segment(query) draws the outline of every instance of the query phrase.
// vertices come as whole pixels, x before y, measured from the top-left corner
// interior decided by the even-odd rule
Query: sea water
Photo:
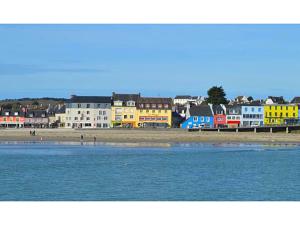
[[[39,143],[1,142],[0,147],[0,200],[44,200],[50,201],[57,200],[86,200],[109,201],[113,200],[190,201],[221,201],[288,200],[300,200],[300,145],[229,144],[190,144],[186,143],[168,144],[163,144],[155,146],[139,144],[69,143]]]

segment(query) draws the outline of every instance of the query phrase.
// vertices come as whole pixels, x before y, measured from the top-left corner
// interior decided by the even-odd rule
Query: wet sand
[[[80,141],[80,136],[83,135],[83,141],[88,142],[93,142],[95,136],[97,142],[106,142],[137,143],[165,143],[188,142],[200,142],[223,143],[237,142],[240,143],[254,142],[261,143],[300,143],[300,133],[264,133],[242,132],[238,133],[232,132],[188,132],[187,130],[179,129],[114,129],[92,130],[55,129],[36,129],[36,136],[30,136],[30,129],[0,129],[0,141],[44,141],[75,142]]]

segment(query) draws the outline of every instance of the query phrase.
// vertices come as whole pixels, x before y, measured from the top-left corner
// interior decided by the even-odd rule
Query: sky
[[[283,96],[288,100],[296,96],[300,96],[300,25],[0,25],[0,99],[28,97],[68,97],[73,94],[82,95],[110,95],[114,91],[120,93],[140,93],[144,96],[162,96],[171,97],[184,94],[205,96],[211,86],[223,86],[229,99],[239,95],[245,95],[265,99],[268,95]]]

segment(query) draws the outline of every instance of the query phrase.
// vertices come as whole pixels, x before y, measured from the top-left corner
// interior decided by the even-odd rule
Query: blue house
[[[258,103],[249,103],[251,104],[246,104],[241,106],[242,115],[241,122],[241,126],[244,127],[263,126],[264,124],[264,106]]]
[[[214,126],[214,117],[212,109],[210,105],[201,105],[197,106],[194,106],[190,108],[187,109],[187,119],[181,124],[181,128],[187,129],[192,128],[213,128]]]

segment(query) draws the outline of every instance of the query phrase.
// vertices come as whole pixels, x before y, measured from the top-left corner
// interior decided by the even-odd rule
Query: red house
[[[226,111],[224,106],[222,105],[215,105],[211,108],[213,108],[214,116],[214,127],[217,128],[222,128],[226,127],[227,123],[226,116]]]

